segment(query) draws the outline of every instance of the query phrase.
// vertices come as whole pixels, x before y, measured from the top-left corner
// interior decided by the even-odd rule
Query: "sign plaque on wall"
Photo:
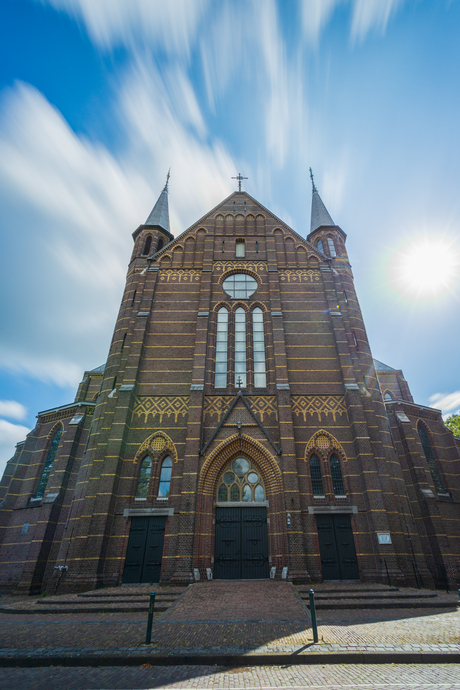
[[[378,541],[379,544],[392,544],[391,536],[390,533],[377,533]]]

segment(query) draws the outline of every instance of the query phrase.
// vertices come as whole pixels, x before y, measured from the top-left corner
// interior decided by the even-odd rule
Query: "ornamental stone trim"
[[[316,415],[319,423],[322,421],[322,416],[327,418],[331,416],[334,422],[337,420],[337,416],[347,415],[347,411],[344,396],[291,396],[292,411],[298,418],[301,414],[305,423],[307,420],[307,415],[311,418]]]

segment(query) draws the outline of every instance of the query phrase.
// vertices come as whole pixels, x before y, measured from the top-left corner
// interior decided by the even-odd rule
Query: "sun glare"
[[[460,274],[460,258],[458,249],[449,240],[434,238],[429,238],[406,244],[399,252],[399,258],[395,266],[395,277],[399,287],[405,291],[415,296],[432,297],[438,296],[452,289]]]

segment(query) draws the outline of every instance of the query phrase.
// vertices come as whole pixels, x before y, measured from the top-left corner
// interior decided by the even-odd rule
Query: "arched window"
[[[323,484],[321,470],[321,463],[319,457],[315,454],[310,457],[310,470],[312,485],[313,496],[324,496]]]
[[[328,246],[331,257],[336,257],[336,252],[334,242],[332,238],[330,237],[327,238],[328,244]]]
[[[157,252],[161,250],[163,248],[164,242],[162,238],[161,237],[158,241],[156,251]]]
[[[228,311],[223,307],[218,311],[217,320],[217,333],[216,352],[215,375],[215,388],[226,388],[227,384],[227,368],[228,346]]]
[[[340,463],[339,457],[335,453],[331,455],[330,460],[331,473],[333,484],[334,496],[345,496],[345,491],[342,473]]]
[[[323,253],[324,253],[323,244],[321,239],[319,239],[317,243],[317,248]]]
[[[144,255],[149,254],[151,246],[152,241],[152,237],[150,234],[146,239],[143,252]]]
[[[384,400],[385,402],[394,400],[392,394],[388,391],[386,391],[384,395]]]
[[[253,323],[253,346],[254,368],[254,386],[257,388],[266,388],[266,368],[265,353],[264,334],[263,313],[260,308],[255,308],[252,313]]]
[[[218,485],[217,498],[218,502],[261,502],[265,500],[265,492],[263,483],[258,470],[245,458],[236,458],[227,468],[222,475]]]
[[[243,308],[239,307],[235,313],[235,386],[237,387],[246,388],[247,383],[246,368],[246,313]]]
[[[142,462],[140,468],[136,494],[135,499],[146,499],[148,495],[148,491],[151,472],[152,464],[151,458],[147,455]]]
[[[169,497],[171,477],[172,471],[172,459],[170,456],[166,456],[162,463],[159,486],[158,495],[159,498],[165,498]]]
[[[418,432],[419,436],[427,462],[437,493],[444,494],[446,492],[441,479],[434,454],[427,431],[423,424],[418,424]]]
[[[60,427],[54,435],[51,441],[36,491],[33,498],[40,499],[43,497],[51,471],[63,429]]]

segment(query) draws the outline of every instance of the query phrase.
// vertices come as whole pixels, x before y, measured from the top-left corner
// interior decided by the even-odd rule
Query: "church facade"
[[[443,423],[441,411],[415,404],[403,373],[373,359],[355,289],[343,230],[334,223],[313,184],[310,233],[303,238],[244,191],[235,192],[174,240],[169,228],[167,184],[146,222],[133,233],[134,247],[128,268],[126,284],[106,364],[85,373],[73,403],[38,413],[37,423],[8,464],[0,488],[0,587],[23,593],[61,593],[124,583],[191,582],[198,578],[243,579],[285,577],[296,582],[357,579],[398,584],[458,587],[460,576],[460,442]]]

